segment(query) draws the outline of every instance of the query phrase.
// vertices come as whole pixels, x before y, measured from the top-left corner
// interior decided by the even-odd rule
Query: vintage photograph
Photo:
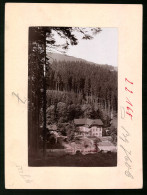
[[[28,110],[28,165],[34,167],[48,166],[63,167],[110,167],[117,166],[117,125],[118,103],[118,65],[117,61],[118,53],[118,32],[117,28],[85,27],[62,27],[30,26],[28,33]]]

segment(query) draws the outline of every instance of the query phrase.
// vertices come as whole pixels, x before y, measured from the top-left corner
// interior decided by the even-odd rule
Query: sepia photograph
[[[135,5],[127,4],[92,4],[44,3],[6,3],[5,8],[5,109],[4,153],[5,157],[4,162],[5,169],[4,176],[5,189],[129,189],[143,189],[142,146],[142,17],[143,7],[140,3]]]
[[[65,27],[29,27],[29,50],[28,54],[29,58],[28,67],[28,156],[29,166],[65,166],[88,167],[98,167],[117,166],[117,76],[117,28]]]

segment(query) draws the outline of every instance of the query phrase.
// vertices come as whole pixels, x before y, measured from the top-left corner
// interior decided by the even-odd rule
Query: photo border
[[[4,55],[3,57],[4,51],[4,7],[5,3],[12,2],[10,1],[4,1],[0,4],[2,5],[1,8],[0,12],[2,17],[1,18],[1,24],[2,30],[0,33],[1,38],[2,42],[1,47],[1,54],[0,61],[2,65],[1,67],[0,65],[0,69],[1,93],[2,94],[0,97],[1,98],[0,105],[1,110],[0,114],[1,124],[1,129],[0,133],[1,137],[0,144],[1,142],[0,155],[3,156],[4,156],[4,131],[1,130],[4,128],[4,119],[3,115],[4,111],[3,106],[4,106],[3,101],[4,103],[4,86],[3,88],[4,80]],[[25,1],[27,3],[105,3],[103,2],[110,4],[108,3],[115,4],[138,4],[138,0],[133,2],[131,1],[127,1],[123,0],[125,1],[98,1],[84,1],[86,2],[81,1],[75,2],[77,1],[72,2],[67,1],[61,2],[63,1],[44,1]],[[143,63],[144,65],[147,60],[147,56],[145,54],[146,48],[145,43],[147,43],[147,38],[146,34],[147,32],[146,28],[147,12],[147,6],[145,2],[146,1],[143,1],[139,2],[143,4],[143,12],[144,16],[143,18],[144,30],[143,34],[144,40],[143,51],[144,53]],[[147,134],[144,130],[143,135],[143,139],[144,145],[143,149],[144,159],[144,189],[140,190],[129,190],[130,195],[131,194],[135,194],[139,192],[142,193],[146,192],[145,191],[146,185],[146,179],[145,179],[147,170],[145,167],[146,162],[147,162],[145,153],[147,148],[147,144],[145,144],[145,140],[147,136]],[[143,84],[144,82],[143,89],[143,105],[144,103],[143,110],[144,119],[147,115],[147,113],[144,108],[147,106],[145,95],[147,91],[146,87],[147,81],[145,80],[145,76],[147,72],[147,70],[145,66],[143,66]],[[0,188],[4,194],[17,192],[15,191],[17,190],[8,190],[4,188],[4,173],[3,171],[0,171],[1,184],[2,184]],[[3,160],[0,164],[0,166],[1,170],[4,170],[4,165]],[[36,193],[36,190],[27,190],[27,191],[32,193]],[[143,125],[143,129],[145,129],[147,122],[144,122]],[[19,190],[19,192],[21,192],[25,193],[26,190]],[[122,190],[117,190],[117,192],[119,191],[120,194],[124,192],[120,191]],[[107,190],[107,192],[112,192],[112,190]],[[19,2],[20,4],[20,1],[14,1],[16,2],[14,3]],[[38,192],[41,190],[37,190]],[[24,1],[21,1],[22,2],[24,3]],[[44,193],[46,191],[45,189]],[[95,191],[94,189],[93,193]],[[101,190],[100,190],[101,192],[103,191]]]

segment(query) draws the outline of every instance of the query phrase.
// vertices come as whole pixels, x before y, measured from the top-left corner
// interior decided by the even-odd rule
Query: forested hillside
[[[53,62],[49,65],[49,69],[47,77],[47,107],[48,123],[61,122],[68,122],[76,118],[81,118],[85,117],[94,118],[101,118],[105,122],[105,118],[110,118],[110,113],[115,113],[117,109],[117,73],[112,66],[104,65],[97,65],[91,64],[87,62],[81,61],[61,61],[53,60]]]

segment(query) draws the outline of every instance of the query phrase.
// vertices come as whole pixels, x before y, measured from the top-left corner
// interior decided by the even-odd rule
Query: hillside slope
[[[84,62],[90,64],[102,66],[106,66],[110,68],[111,71],[117,71],[117,67],[111,66],[113,65],[102,64],[98,64],[85,60],[81,58],[77,58],[73,56],[69,56],[64,54],[54,53],[49,53],[48,51],[47,55],[49,59],[50,56],[53,60],[59,61],[63,61],[74,62],[72,61],[77,62],[75,61],[80,62]]]

